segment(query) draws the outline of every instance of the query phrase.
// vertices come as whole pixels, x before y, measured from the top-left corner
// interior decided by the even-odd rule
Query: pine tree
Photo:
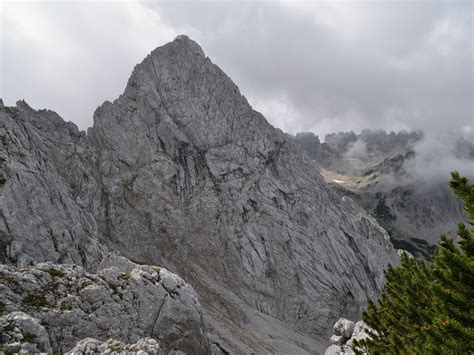
[[[432,268],[436,280],[431,286],[434,298],[439,300],[439,308],[433,323],[430,341],[440,349],[453,350],[459,353],[466,353],[474,350],[474,185],[469,184],[467,179],[455,171],[449,184],[455,194],[459,196],[464,205],[464,209],[470,221],[470,229],[461,222],[458,227],[458,243],[460,248],[456,247],[452,239],[442,235],[439,243],[440,247],[436,251],[433,259]]]
[[[458,247],[451,237],[441,236],[431,264],[427,266],[421,261],[413,260],[402,254],[401,267],[389,267],[385,273],[386,283],[377,304],[369,299],[367,309],[363,314],[364,321],[374,330],[371,334],[371,339],[355,342],[355,353],[386,354],[470,354],[474,352],[474,187],[465,177],[461,177],[458,172],[453,172],[449,185],[461,200],[470,222],[469,229],[461,222],[458,227]]]

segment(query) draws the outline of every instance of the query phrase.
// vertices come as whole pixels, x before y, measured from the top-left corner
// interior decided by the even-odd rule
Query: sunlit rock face
[[[93,270],[107,250],[117,250],[135,262],[163,265],[181,276],[196,289],[208,319],[213,341],[231,351],[239,352],[312,353],[324,350],[331,326],[338,317],[357,318],[367,297],[376,297],[383,285],[383,268],[399,260],[385,231],[349,198],[343,198],[324,182],[315,163],[302,154],[284,134],[270,125],[261,114],[253,110],[235,84],[207,57],[196,43],[183,35],[174,41],[151,52],[133,71],[123,95],[113,102],[105,102],[96,110],[93,126],[86,135],[58,118],[57,126],[65,131],[51,128],[50,113],[18,107],[2,109],[2,136],[18,139],[20,132],[27,138],[18,145],[28,159],[12,156],[8,143],[2,147],[4,176],[2,210],[19,211],[5,214],[2,239],[4,262],[24,265],[32,261],[73,262]],[[28,186],[35,186],[45,197],[32,212],[54,220],[55,214],[62,217],[64,224],[38,234],[38,225],[47,229],[44,219],[34,224],[20,211],[30,197]],[[73,225],[76,235],[64,248],[60,231]],[[46,246],[40,254],[27,244],[35,242]],[[52,177],[56,183],[45,183]]]

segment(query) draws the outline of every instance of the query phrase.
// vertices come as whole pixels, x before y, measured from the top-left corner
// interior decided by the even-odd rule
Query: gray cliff
[[[289,353],[298,354],[323,352],[334,321],[342,317],[358,319],[367,297],[377,297],[383,284],[383,270],[388,263],[397,264],[398,258],[387,234],[374,219],[347,197],[343,198],[324,181],[315,162],[302,154],[284,134],[270,125],[261,114],[253,110],[235,84],[207,57],[196,43],[183,35],[174,41],[151,52],[133,71],[123,95],[113,102],[105,102],[95,112],[93,125],[86,134],[49,111],[35,111],[22,102],[17,107],[0,109],[0,125],[2,166],[0,243],[2,263],[24,266],[36,261],[77,264],[93,272],[107,251],[116,250],[135,262],[164,266],[190,283],[197,292],[209,325],[212,342],[232,353]]]
[[[87,152],[86,135],[78,130],[74,124],[64,122],[56,113],[46,110],[35,111],[22,101],[15,107],[4,107],[0,104],[0,213],[0,263],[13,262],[19,265],[26,265],[34,261],[50,261],[82,265],[89,270],[95,269],[105,253],[95,217],[85,205],[89,202],[81,199],[81,191],[89,178],[86,166],[91,163]]]

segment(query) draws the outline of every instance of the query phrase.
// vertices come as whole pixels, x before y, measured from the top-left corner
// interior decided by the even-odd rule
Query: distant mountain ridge
[[[422,143],[424,136],[421,131],[401,131],[397,133],[365,129],[358,135],[353,132],[344,132],[326,135],[324,143],[320,142],[318,136],[307,132],[287,137],[319,164],[327,181],[337,187],[342,195],[349,195],[377,219],[388,232],[395,247],[399,249],[404,249],[421,258],[428,259],[441,233],[454,234],[458,223],[465,219],[459,202],[447,186],[447,180],[428,182],[430,178],[428,170],[425,176],[413,176],[413,170],[421,160],[417,154],[417,145]],[[452,156],[474,164],[474,144],[462,137],[458,137],[450,147]]]
[[[377,130],[363,129],[359,135],[352,131],[327,134],[323,142],[321,142],[318,136],[311,132],[304,132],[298,133],[294,136],[288,135],[291,140],[320,164],[327,169],[347,173],[350,171],[359,172],[363,169],[376,164],[386,158],[390,158],[397,154],[405,152],[417,142],[423,138],[422,131],[417,131],[407,132],[405,129],[397,133],[393,132],[388,133],[383,130]],[[350,159],[358,160],[357,162],[351,165]]]

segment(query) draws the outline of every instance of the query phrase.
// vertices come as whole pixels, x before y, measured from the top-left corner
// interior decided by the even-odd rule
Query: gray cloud
[[[452,128],[453,121],[462,126],[472,126],[473,115],[472,102],[472,12],[470,3],[449,4],[437,2],[391,2],[336,5],[332,9],[330,4],[319,3],[307,4],[295,9],[290,6],[276,6],[270,3],[249,3],[230,6],[202,3],[186,6],[189,11],[170,3],[161,4],[157,10],[166,14],[163,18],[174,26],[193,31],[213,58],[227,70],[250,96],[250,101],[267,114],[271,120],[287,131],[310,130],[322,133],[335,130],[359,129],[366,127],[393,129],[408,128],[439,129]],[[279,118],[278,105],[283,109]],[[215,26],[218,22],[226,25]]]
[[[103,101],[116,99],[123,91],[134,66],[139,62],[154,48],[171,40],[177,35],[172,28],[165,26],[156,12],[148,11],[141,3],[104,1],[100,2],[84,1],[2,1],[0,15],[0,78],[0,95],[6,104],[13,105],[18,99],[25,99],[33,108],[47,108],[57,111],[64,119],[74,121],[83,129],[91,125],[93,112]]]
[[[404,128],[438,132],[453,129],[473,130],[473,64],[472,2],[381,2],[315,2],[305,3],[283,2],[146,2],[140,3],[118,2],[99,3],[81,2],[70,4],[41,3],[38,9],[30,10],[31,31],[39,31],[38,36],[11,29],[25,24],[5,5],[2,17],[9,21],[3,21],[1,87],[0,95],[10,101],[25,97],[32,105],[55,109],[67,119],[74,120],[83,128],[91,124],[92,111],[104,99],[112,99],[120,93],[132,68],[147,52],[171,39],[177,34],[186,33],[199,42],[208,56],[233,78],[254,107],[264,113],[270,122],[288,132],[310,130],[321,136],[331,131],[352,130],[359,131],[364,128],[400,129]]]
[[[422,141],[415,145],[414,149],[416,154],[414,160],[407,160],[405,164],[405,168],[408,173],[408,179],[417,182],[422,181],[427,188],[431,187],[432,183],[445,183],[449,180],[451,171],[458,171],[464,176],[474,179],[474,156],[471,152],[469,155],[460,155],[459,149],[456,147],[459,142],[460,137],[454,134],[444,132],[440,132],[436,135],[426,135]],[[469,134],[464,137],[469,144],[471,150],[474,149],[474,134]]]

